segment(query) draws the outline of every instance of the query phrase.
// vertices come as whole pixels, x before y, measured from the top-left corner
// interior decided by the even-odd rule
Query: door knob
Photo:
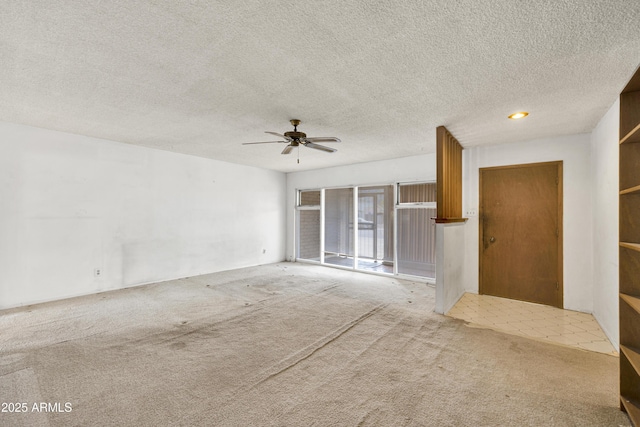
[[[495,237],[491,236],[493,237],[490,237],[489,241],[492,243],[495,242]]]

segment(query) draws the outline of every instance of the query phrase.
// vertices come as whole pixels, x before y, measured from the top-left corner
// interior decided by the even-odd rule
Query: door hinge
[[[556,228],[556,236],[559,237],[559,230],[560,229]]]
[[[559,290],[559,282],[556,282],[556,290]]]

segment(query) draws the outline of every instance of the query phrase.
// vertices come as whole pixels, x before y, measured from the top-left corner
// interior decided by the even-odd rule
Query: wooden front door
[[[480,169],[480,293],[559,307],[563,308],[562,261],[562,162],[550,162]]]

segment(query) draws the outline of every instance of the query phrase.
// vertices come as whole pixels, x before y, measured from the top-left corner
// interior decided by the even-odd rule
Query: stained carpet
[[[32,306],[0,312],[0,401],[27,404],[26,413],[0,412],[1,426],[41,426],[98,425],[129,426],[190,425],[216,426],[629,426],[628,418],[618,408],[618,358],[487,330],[467,327],[464,322],[433,313],[434,289],[421,283],[302,264],[280,263],[201,276]]]

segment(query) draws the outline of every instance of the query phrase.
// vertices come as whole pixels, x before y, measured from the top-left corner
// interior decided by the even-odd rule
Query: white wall
[[[463,207],[465,211],[473,210],[478,211],[479,189],[479,168],[508,165],[563,160],[563,177],[564,289],[564,308],[588,312],[593,312],[593,269],[592,208],[591,195],[593,188],[590,153],[591,145],[589,134],[574,135],[542,139],[519,143],[467,148],[463,151]],[[478,293],[478,258],[479,254],[478,241],[478,217],[473,215],[465,225],[465,267],[464,278],[466,291]]]
[[[465,251],[465,230],[464,223],[452,223],[448,224],[436,224],[436,236],[437,248],[436,263],[437,267],[436,272],[436,285],[435,312],[442,314],[447,313],[463,295],[465,291],[464,286],[464,279],[465,261],[464,257]]]
[[[594,268],[594,303],[593,314],[610,340],[615,346],[619,347],[618,293],[619,279],[618,271],[619,263],[619,248],[618,244],[619,228],[618,216],[619,196],[619,101],[616,101],[591,134],[592,166],[592,174],[594,178],[593,195],[593,225],[594,247],[592,261]]]
[[[286,187],[284,174],[276,172],[92,138],[0,122],[0,308],[4,308],[212,272],[284,260]],[[93,276],[96,268],[103,270],[100,277]]]
[[[297,190],[364,185],[392,184],[396,182],[436,181],[436,159],[435,154],[422,155],[382,161],[365,163],[321,169],[291,173],[287,174],[287,230],[286,253],[287,260],[295,260],[294,246],[295,238],[295,203]]]

